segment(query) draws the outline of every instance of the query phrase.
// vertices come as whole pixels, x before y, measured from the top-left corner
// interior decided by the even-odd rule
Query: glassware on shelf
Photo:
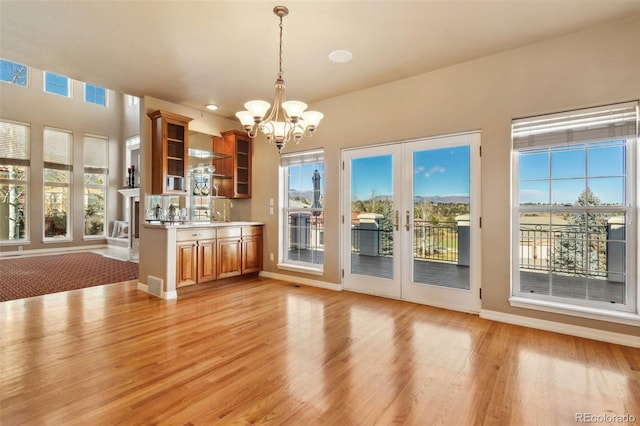
[[[201,195],[207,196],[210,192],[209,187],[209,179],[206,177],[204,177],[203,180],[202,187],[201,185],[200,191]]]

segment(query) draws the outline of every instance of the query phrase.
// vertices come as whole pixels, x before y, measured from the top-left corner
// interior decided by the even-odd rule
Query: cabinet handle
[[[410,229],[410,213],[408,209],[406,212],[406,222],[405,226],[407,231],[411,230]]]

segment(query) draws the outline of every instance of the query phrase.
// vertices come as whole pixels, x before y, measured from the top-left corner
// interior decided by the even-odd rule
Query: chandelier
[[[279,66],[278,77],[275,84],[275,97],[273,108],[269,111],[271,106],[268,102],[260,100],[252,100],[244,103],[245,111],[241,111],[235,114],[251,138],[255,137],[259,130],[265,135],[270,143],[274,143],[280,153],[288,141],[292,139],[297,143],[305,136],[311,136],[317,128],[318,124],[324,115],[316,111],[305,111],[308,105],[299,101],[286,101],[282,67],[282,41],[283,17],[288,16],[289,10],[284,6],[276,6],[273,10],[274,14],[280,18],[279,29],[280,33]]]

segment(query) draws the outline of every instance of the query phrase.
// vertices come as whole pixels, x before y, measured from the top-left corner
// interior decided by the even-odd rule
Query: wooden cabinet
[[[262,226],[247,226],[245,227],[227,227],[219,228],[218,233],[217,249],[218,261],[218,279],[226,278],[259,271],[262,269],[263,262],[262,247]]]
[[[219,188],[219,195],[228,198],[251,198],[252,156],[252,142],[246,133],[234,130],[228,130],[221,133],[222,137],[213,137],[213,151],[220,154],[225,157],[214,160],[215,172],[220,177],[214,181]]]
[[[152,161],[151,194],[160,194],[183,193],[187,192],[186,183],[188,164],[188,124],[191,118],[159,110],[148,114],[152,121]]]
[[[176,279],[176,287],[178,287],[195,284],[197,281],[197,258],[196,260],[197,252],[197,241],[189,241],[185,242],[177,242],[177,256]]]
[[[217,270],[216,265],[217,259],[216,252],[217,248],[216,239],[216,229],[210,228],[190,228],[192,229],[179,230],[176,235],[177,247],[176,286],[177,287],[212,281],[217,278]]]
[[[176,276],[176,287],[184,286],[237,276],[260,271],[263,265],[262,245],[263,235],[262,225],[252,225],[250,226],[226,226],[182,229],[177,231],[176,236],[177,255]]]
[[[263,244],[262,227],[260,226],[242,227],[242,253],[241,257],[242,261],[241,263],[242,273],[247,273],[262,271],[263,262],[262,249]]]
[[[217,275],[219,279],[242,275],[241,251],[242,247],[241,232],[241,228],[230,227],[228,228],[221,228],[219,237],[217,241],[218,268]]]

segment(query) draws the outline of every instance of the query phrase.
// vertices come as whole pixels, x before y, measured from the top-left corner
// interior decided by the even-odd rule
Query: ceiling
[[[284,18],[283,67],[288,99],[310,103],[460,63],[640,13],[640,0],[559,0],[327,1],[68,1],[0,1],[0,57],[133,95],[145,95],[201,109],[208,103],[220,104],[219,115],[231,117],[249,99],[262,99],[272,103],[278,68],[278,19],[272,12],[274,5],[285,4],[291,13]],[[338,48],[353,52],[353,61],[340,64],[328,61],[328,54]]]

